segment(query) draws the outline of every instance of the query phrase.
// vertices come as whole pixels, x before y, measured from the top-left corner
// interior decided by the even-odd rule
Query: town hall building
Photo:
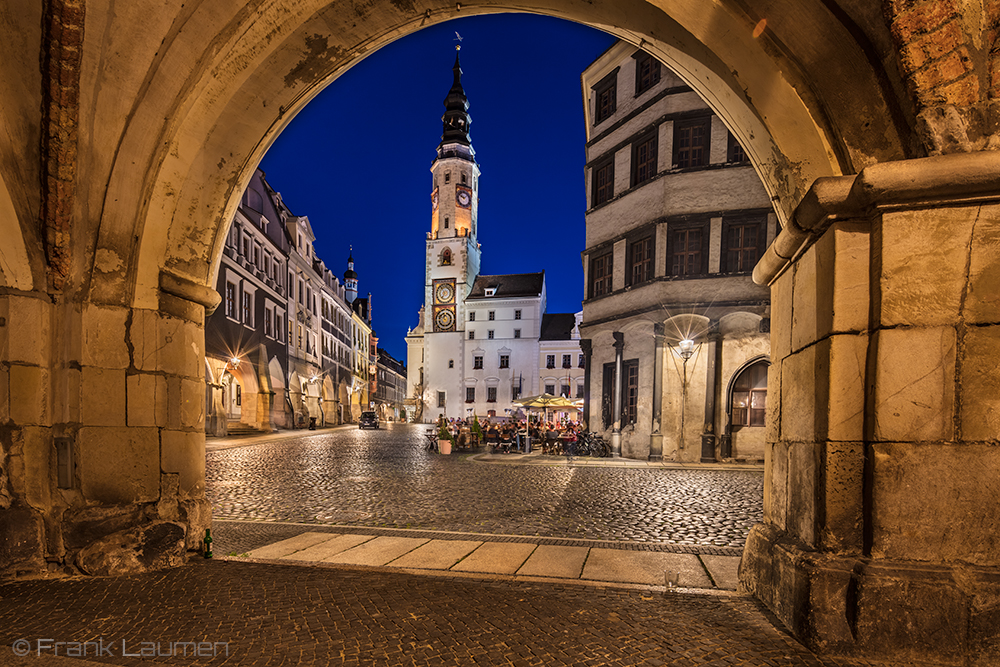
[[[427,234],[425,264],[425,294],[417,325],[407,333],[407,401],[415,421],[430,423],[438,418],[505,417],[519,409],[514,400],[541,392],[539,344],[546,312],[545,273],[480,275],[481,250],[477,235],[480,171],[470,137],[469,104],[462,85],[460,62],[456,53],[453,84],[444,102],[443,133],[431,171],[433,175],[431,229]]]

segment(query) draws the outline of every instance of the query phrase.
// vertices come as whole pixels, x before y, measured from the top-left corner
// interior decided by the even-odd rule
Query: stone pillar
[[[186,550],[197,549],[212,517],[204,493],[205,442],[204,311],[211,299],[205,289],[168,277],[162,281],[160,310],[154,310],[71,301],[61,296],[0,295],[0,345],[8,362],[0,367],[0,419],[10,437],[0,440],[0,532],[6,536],[0,548],[0,576],[51,571],[115,574],[178,565],[186,561]]]
[[[994,664],[1000,644],[1000,514],[996,499],[1000,489],[1000,420],[1000,369],[995,360],[1000,347],[998,245],[1000,237],[1000,155],[982,153],[950,155],[868,167],[859,176],[818,180],[755,271],[755,280],[772,285],[772,365],[769,372],[768,443],[765,470],[764,522],[751,529],[740,570],[741,585],[764,602],[800,638],[817,650],[904,662],[981,665]]]
[[[622,381],[624,341],[624,334],[620,332],[613,332],[615,353],[615,363],[613,401],[613,422],[611,440],[611,456],[617,458],[621,457]]]
[[[587,430],[594,431],[591,421],[591,406],[590,402],[591,398],[592,374],[591,362],[592,358],[592,339],[580,339],[579,343],[584,356],[585,373],[584,380],[584,410],[583,419],[586,426]]]
[[[708,346],[707,355],[705,408],[704,427],[701,437],[702,450],[701,463],[711,463],[716,461],[715,450],[715,436],[714,432],[717,378],[721,354],[720,335],[715,326],[708,336]]]
[[[661,430],[663,383],[664,346],[665,342],[663,322],[655,322],[654,327],[654,358],[652,404],[652,422],[651,427],[649,461],[662,461],[663,436]]]

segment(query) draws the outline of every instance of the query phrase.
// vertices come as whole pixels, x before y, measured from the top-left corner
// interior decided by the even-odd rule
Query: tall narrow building
[[[475,414],[481,417],[503,417],[518,408],[512,403],[520,394],[536,393],[538,382],[538,341],[545,308],[544,272],[529,274],[481,275],[481,251],[478,239],[479,168],[470,137],[469,103],[462,85],[460,61],[456,53],[453,84],[444,101],[443,132],[432,167],[431,222],[425,245],[425,292],[418,325],[407,333],[407,397],[412,419],[429,422],[440,416],[463,418]]]

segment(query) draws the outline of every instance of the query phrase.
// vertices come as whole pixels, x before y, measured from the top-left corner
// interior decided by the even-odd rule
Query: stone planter
[[[439,452],[447,455],[451,453],[452,445],[450,440],[445,439],[445,440],[438,440]]]

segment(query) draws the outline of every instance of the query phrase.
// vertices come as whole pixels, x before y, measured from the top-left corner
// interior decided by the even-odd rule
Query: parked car
[[[359,429],[370,428],[379,429],[379,421],[376,412],[370,411],[362,413],[359,419]]]

